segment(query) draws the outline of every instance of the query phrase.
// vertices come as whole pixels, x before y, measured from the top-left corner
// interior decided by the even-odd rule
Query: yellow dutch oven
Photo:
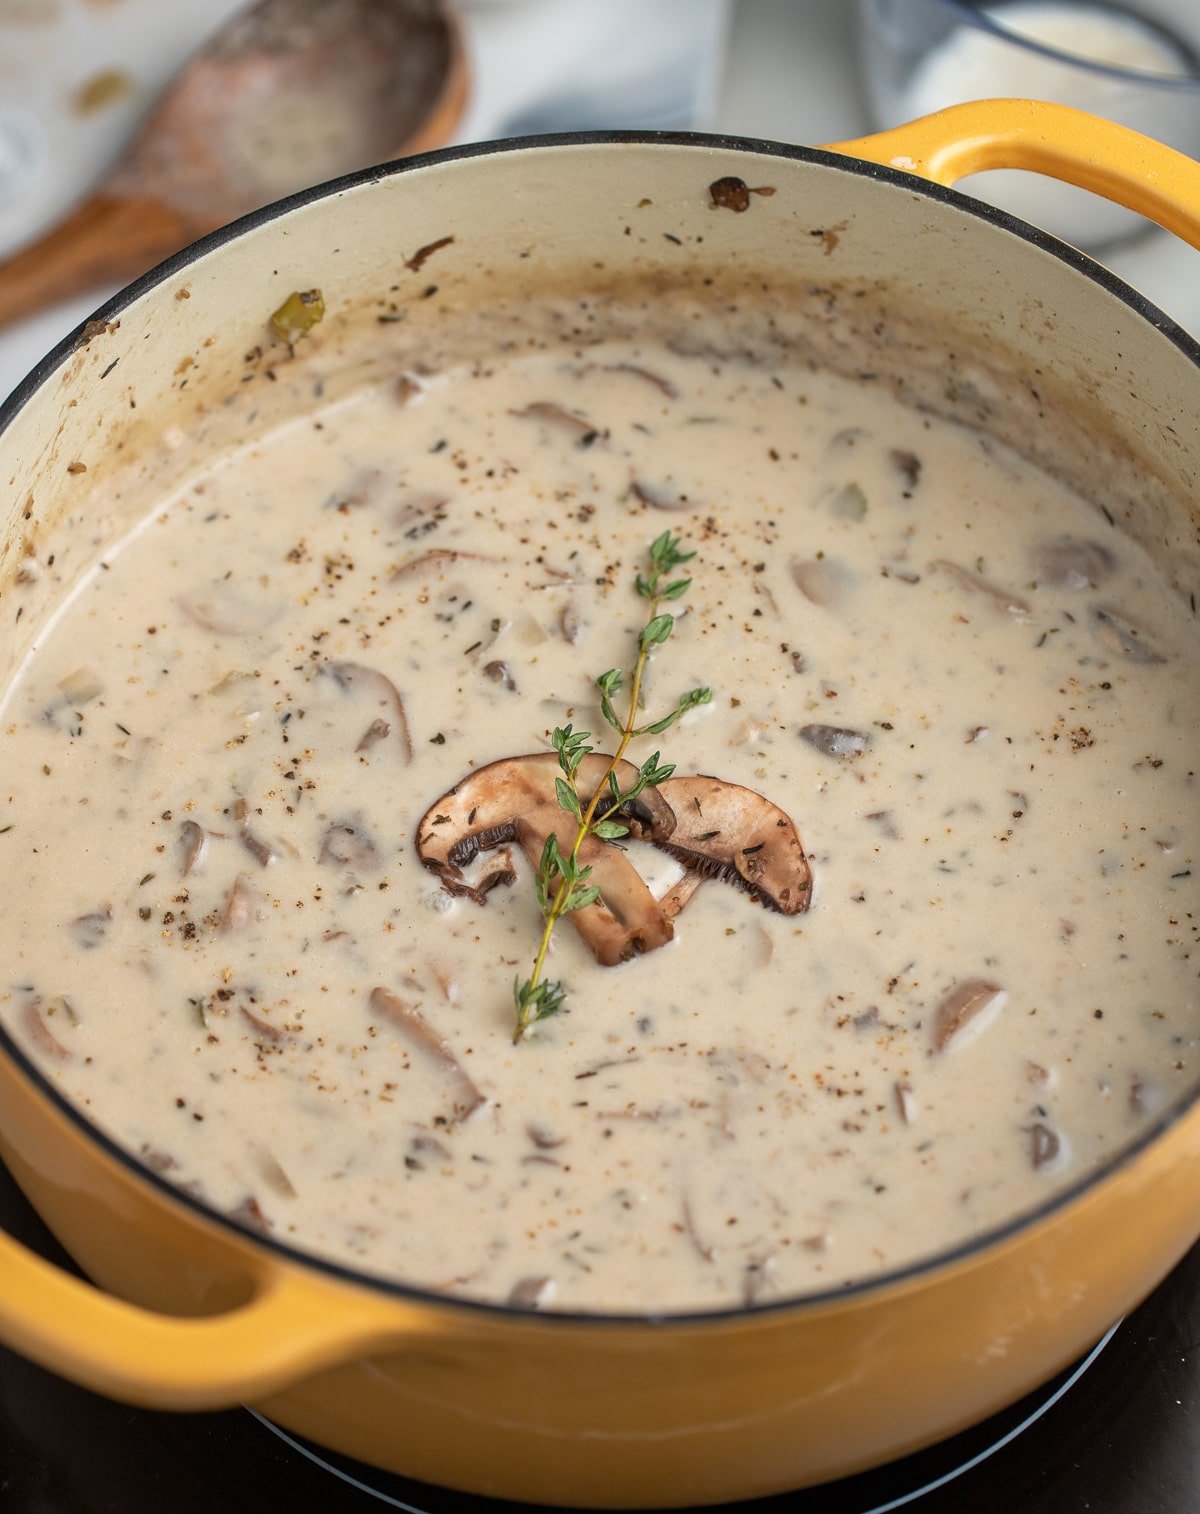
[[[1161,560],[1180,593],[1200,589],[1200,348],[1137,295],[1074,250],[948,188],[962,175],[1003,165],[1046,173],[1110,196],[1200,246],[1200,165],[1123,129],[1053,105],[1006,101],[961,106],[882,135],[812,151],[725,138],[592,135],[449,150],[316,188],[213,235],[130,287],[45,361],[1,412],[0,681],[9,675],[54,606],[49,596],[17,620],[10,591],[25,543],[79,537],[79,496],[64,485],[67,462],[86,457],[97,498],[107,473],[172,428],[201,434],[211,401],[237,383],[269,313],[294,289],[320,285],[348,351],[357,320],[375,321],[381,291],[413,317],[404,340],[419,341],[422,319],[490,292],[695,285],[700,299],[747,280],[811,330],[814,355],[830,361],[864,343],[875,375],[904,398],[990,429],[1093,495]],[[377,1281],[250,1234],[167,1184],[90,1126],[0,1029],[0,1157],[95,1286],[67,1275],[0,1234],[0,1340],[101,1394],[159,1408],[202,1409],[248,1402],[287,1428],[362,1460],[416,1478],[510,1499],[585,1505],[675,1506],[756,1496],[836,1477],[911,1451],[1000,1409],[1077,1356],[1155,1286],[1200,1236],[1200,1087],[1100,1170],[1036,1211],[959,1249],[859,1286],[759,1308],[688,1317],[529,1315]],[[400,255],[453,235],[437,262],[438,299],[423,299],[430,277],[404,277]],[[771,192],[719,208],[709,186],[729,178]],[[106,530],[124,525],[110,498]]]

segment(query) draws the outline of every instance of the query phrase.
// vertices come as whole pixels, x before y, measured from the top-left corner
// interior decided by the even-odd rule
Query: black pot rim
[[[1164,1112],[1131,1143],[1045,1202],[946,1250],[844,1286],[756,1305],[668,1313],[656,1311],[525,1311],[489,1301],[454,1297],[364,1272],[250,1230],[151,1171],[84,1115],[20,1048],[0,1022],[0,1055],[7,1056],[46,1100],[110,1160],[195,1218],[263,1249],[281,1261],[401,1301],[493,1320],[514,1318],[549,1329],[653,1327],[658,1330],[795,1316],[843,1303],[858,1304],[891,1291],[936,1279],[937,1275],[975,1259],[1053,1217],[1134,1164],[1143,1153],[1200,1106],[1200,1085]],[[592,131],[514,138],[447,148],[352,173],[304,190],[243,216],[179,251],[122,289],[52,349],[0,405],[0,437],[42,386],[91,337],[96,324],[116,321],[130,305],[209,253],[314,202],[423,169],[515,152],[628,145],[691,148],[711,154],[734,152],[802,162],[889,184],[974,216],[1052,256],[1128,306],[1200,369],[1200,343],[1143,295],[1077,249],[1003,211],[951,189],[894,169],[826,150],[737,136],[686,132]]]

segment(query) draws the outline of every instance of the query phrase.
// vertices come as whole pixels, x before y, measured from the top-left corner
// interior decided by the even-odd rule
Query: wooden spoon
[[[261,0],[222,27],[176,76],[141,126],[126,155],[91,198],[45,236],[0,265],[0,327],[101,283],[125,282],[197,237],[286,193],[374,163],[443,145],[461,116],[466,96],[466,68],[458,25],[439,0]]]

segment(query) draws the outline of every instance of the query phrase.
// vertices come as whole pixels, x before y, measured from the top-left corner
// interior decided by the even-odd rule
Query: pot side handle
[[[225,1408],[267,1397],[314,1372],[435,1333],[436,1316],[400,1299],[375,1297],[365,1289],[278,1264],[258,1281],[248,1301],[227,1313],[203,1317],[167,1316],[112,1297],[48,1262],[0,1230],[0,1339],[9,1347],[75,1383],[109,1397],[154,1409],[201,1410]]]
[[[1067,106],[1024,99],[994,99],[956,105],[887,131],[826,146],[826,150],[909,172],[949,188],[968,174],[994,169],[1022,169],[1040,173],[1095,192],[1160,224],[1193,246],[1200,247],[1200,162],[1127,128]]]

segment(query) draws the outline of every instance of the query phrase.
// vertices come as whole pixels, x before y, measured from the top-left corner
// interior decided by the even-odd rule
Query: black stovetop
[[[882,1514],[901,1508],[920,1514],[1190,1514],[1200,1510],[1200,1246],[1152,1297],[1083,1362],[1005,1413],[941,1446],[868,1474],[815,1490],[729,1507],[762,1514]],[[463,1514],[513,1508],[401,1481],[301,1444],[244,1409],[209,1415],[169,1415],[127,1408],[76,1388],[0,1348],[0,1510],[5,1514],[365,1514],[388,1508]],[[0,1226],[61,1262],[64,1257],[0,1166]]]

